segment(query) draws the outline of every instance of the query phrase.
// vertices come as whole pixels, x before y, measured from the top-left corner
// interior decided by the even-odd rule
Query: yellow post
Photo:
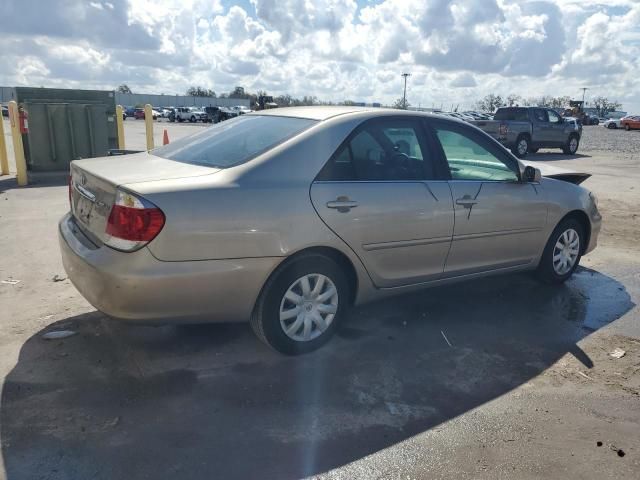
[[[0,116],[0,175],[8,175],[9,173],[8,157],[7,156],[5,137],[4,128],[4,122]]]
[[[123,107],[120,105],[116,105],[116,123],[117,127],[118,147],[119,149],[124,150],[125,148],[125,142],[123,122]]]
[[[14,151],[17,176],[16,174],[18,186],[24,186],[28,185],[26,162],[19,122],[19,113],[17,103],[14,101],[9,101],[9,112]]]
[[[152,107],[149,103],[144,106],[145,117],[146,137],[147,150],[151,150],[154,148],[153,127],[153,116]]]

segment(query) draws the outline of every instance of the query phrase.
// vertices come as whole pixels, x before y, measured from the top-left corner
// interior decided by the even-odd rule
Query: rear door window
[[[386,118],[367,122],[355,130],[330,159],[318,176],[316,180],[331,181],[389,181],[434,179],[436,175],[432,156],[427,154],[426,140],[420,123],[412,119]]]
[[[534,109],[534,116],[537,122],[545,123],[550,121],[549,120],[548,115],[546,110],[538,108]]]
[[[310,119],[265,115],[244,115],[227,121],[213,125],[196,134],[178,140],[165,146],[153,150],[152,154],[160,157],[182,162],[220,168],[226,168],[243,163],[261,154],[314,125],[318,121]]]

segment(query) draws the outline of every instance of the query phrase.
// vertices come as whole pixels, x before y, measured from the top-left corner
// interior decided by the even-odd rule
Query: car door
[[[354,130],[330,159],[311,186],[311,198],[315,208],[325,224],[347,243],[362,261],[377,287],[393,287],[430,281],[441,277],[452,237],[454,216],[452,198],[448,183],[441,180],[445,165],[435,163],[442,158],[434,154],[434,143],[429,143],[422,123],[410,117],[403,116],[369,120]]]
[[[549,130],[550,134],[550,138],[554,145],[555,146],[561,146],[567,142],[568,137],[571,127],[568,123],[565,123],[558,113],[551,109],[547,109],[547,114],[549,122],[550,129]]]
[[[454,233],[444,272],[444,278],[504,268],[528,265],[539,255],[544,244],[543,231],[547,214],[547,207],[543,191],[538,185],[520,181],[519,163],[507,152],[487,136],[469,127],[442,121],[432,121],[434,133],[441,146],[441,151],[449,167],[451,177],[449,181],[454,203],[455,221]]]
[[[542,108],[534,108],[532,111],[532,143],[537,147],[556,147],[556,142],[554,139],[554,135],[551,124],[550,124],[547,110]]]

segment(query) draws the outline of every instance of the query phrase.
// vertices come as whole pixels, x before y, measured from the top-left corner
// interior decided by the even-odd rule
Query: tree
[[[133,93],[129,86],[126,84],[121,84],[121,85],[117,87],[116,91],[119,93],[127,94],[131,94]]]
[[[245,91],[244,87],[238,86],[234,88],[234,90],[229,94],[229,98],[242,98],[240,99],[248,98],[249,96]]]
[[[392,107],[398,109],[402,109],[406,110],[410,105],[410,104],[405,98],[401,97],[402,98],[398,98],[393,104]]]
[[[510,94],[509,96],[508,94],[506,101],[508,106],[510,107],[517,106],[521,103],[522,103],[523,99],[520,95],[514,94]]]
[[[596,108],[598,112],[598,116],[603,117],[607,115],[608,113],[616,110],[622,107],[620,103],[616,101],[610,101],[605,97],[599,96],[592,99],[592,105]]]
[[[186,95],[190,96],[199,97],[216,97],[216,93],[213,90],[198,86],[191,86],[186,90]]]
[[[492,113],[500,107],[504,106],[505,102],[501,96],[493,94],[489,94],[482,99],[476,102],[476,108],[482,111]]]

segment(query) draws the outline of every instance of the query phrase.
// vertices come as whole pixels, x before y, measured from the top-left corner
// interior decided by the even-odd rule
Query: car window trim
[[[509,154],[499,142],[484,132],[470,125],[461,125],[456,122],[438,118],[438,119],[427,118],[424,123],[431,129],[431,135],[437,142],[438,147],[441,158],[446,166],[448,173],[448,181],[473,182],[519,183],[523,183],[519,162]],[[467,136],[498,159],[504,162],[506,166],[513,165],[518,180],[491,180],[469,179],[453,179],[447,158],[441,143],[437,136],[436,131],[438,124],[449,130]]]
[[[340,144],[321,168],[314,178],[313,183],[387,183],[410,183],[436,181],[443,180],[440,176],[441,170],[428,134],[424,127],[423,121],[423,117],[412,115],[393,115],[366,119],[355,127]],[[353,163],[353,155],[350,144],[352,139],[356,136],[368,125],[372,123],[379,123],[387,121],[399,121],[412,123],[417,135],[417,139],[422,153],[422,178],[409,180],[343,180],[321,179],[319,177],[327,166],[333,162],[345,147],[349,149],[349,155]],[[426,164],[427,158],[424,152],[434,153],[434,179],[428,179],[426,173]],[[376,141],[378,141],[374,135],[373,137]]]

